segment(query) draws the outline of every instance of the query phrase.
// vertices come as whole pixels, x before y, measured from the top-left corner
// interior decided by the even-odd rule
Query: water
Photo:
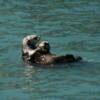
[[[68,100],[100,100],[100,1],[98,0],[0,0],[0,100]],[[30,67],[24,65],[21,56],[22,39],[28,34],[35,34],[40,35],[43,40],[48,40],[52,48],[52,52],[58,55],[66,54],[67,53],[71,53],[77,55],[81,55],[84,59],[88,61],[87,63],[65,64],[67,65],[58,66],[59,68],[50,69],[38,68],[36,66]]]

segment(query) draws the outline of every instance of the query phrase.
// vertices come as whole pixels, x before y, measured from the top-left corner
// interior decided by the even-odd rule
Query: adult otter
[[[57,56],[51,53],[50,50],[50,46],[48,42],[47,41],[43,41],[39,43],[40,39],[40,37],[36,35],[32,35],[25,37],[23,40],[23,46],[22,55],[23,59],[26,63],[37,64],[47,65],[50,64],[58,64],[67,63],[80,61],[82,58],[80,57],[76,57],[71,54],[68,54],[64,56]]]
[[[64,56],[57,56],[51,53],[50,50],[50,46],[48,42],[46,41],[41,41],[43,42],[39,43],[37,49],[38,47],[37,51],[33,54],[35,55],[31,55],[30,59],[31,57],[30,61],[33,62],[37,63],[38,64],[42,64],[46,65],[51,64],[59,64],[66,63],[77,62],[81,60],[82,58],[79,56],[75,57],[74,55],[70,54],[68,54]]]

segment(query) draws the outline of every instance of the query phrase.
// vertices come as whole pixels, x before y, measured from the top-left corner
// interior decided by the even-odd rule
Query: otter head
[[[23,40],[23,49],[35,49],[36,48],[36,44],[40,41],[40,37],[36,35],[28,35],[30,36],[26,36]]]
[[[34,54],[36,52],[37,46],[36,46],[39,41],[40,41],[40,37],[36,35],[30,35],[26,36],[23,40],[23,46],[22,55],[25,59],[29,59],[30,57],[30,55]]]

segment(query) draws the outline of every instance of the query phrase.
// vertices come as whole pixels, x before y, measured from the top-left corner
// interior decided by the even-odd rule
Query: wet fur
[[[60,64],[69,63],[78,62],[82,60],[83,59],[79,56],[77,57],[73,56],[75,55],[69,54],[62,56],[56,56],[56,55],[51,53],[50,50],[50,46],[48,42],[42,41],[37,47],[32,49],[33,48],[30,48],[27,42],[29,41],[25,41],[25,37],[24,40],[25,44],[24,42],[23,45],[22,57],[25,62],[33,64],[47,65],[54,64]],[[27,39],[30,40],[30,38]],[[29,53],[32,52],[34,53]]]

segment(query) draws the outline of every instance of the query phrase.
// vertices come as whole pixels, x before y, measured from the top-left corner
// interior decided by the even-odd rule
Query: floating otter
[[[75,56],[77,57],[73,56],[75,55],[69,54],[62,56],[56,56],[56,55],[51,53],[50,50],[50,46],[48,42],[47,41],[43,41],[38,45],[37,49],[38,48],[34,54],[35,55],[31,55],[30,59],[31,57],[30,61],[33,62],[37,63],[38,64],[42,64],[46,65],[51,64],[56,64],[69,63],[81,61],[83,59],[79,56]]]
[[[82,58],[80,56],[78,57],[73,56],[72,54],[68,54],[64,56],[56,56],[56,55],[51,53],[50,50],[50,46],[48,42],[46,41],[38,42],[40,41],[40,37],[36,35],[32,35],[25,37],[23,40],[23,45],[22,56],[24,61],[32,64],[48,65],[51,64],[59,64],[68,63],[81,61]]]
[[[35,35],[30,35],[32,36],[28,36],[23,39],[23,52],[22,57],[23,55],[23,60],[26,62],[30,62],[32,64],[36,63],[37,64],[47,65],[50,64],[58,64],[67,63],[80,61],[82,58],[80,56],[78,57],[73,56],[72,54],[68,54],[64,56],[56,56],[56,55],[51,53],[50,50],[50,46],[48,42],[47,41],[43,41],[39,43],[40,39],[39,37]]]

